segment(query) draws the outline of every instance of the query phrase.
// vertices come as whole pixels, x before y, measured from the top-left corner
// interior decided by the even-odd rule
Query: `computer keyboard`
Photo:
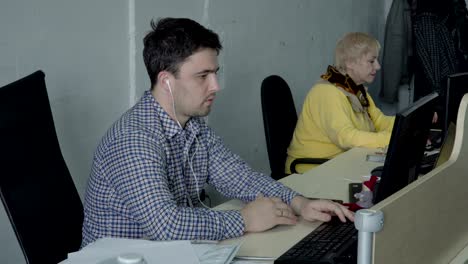
[[[291,263],[304,264],[348,264],[357,262],[357,241],[358,231],[356,230],[353,222],[342,223],[336,216],[329,222],[324,222],[318,227],[273,262],[279,264]]]

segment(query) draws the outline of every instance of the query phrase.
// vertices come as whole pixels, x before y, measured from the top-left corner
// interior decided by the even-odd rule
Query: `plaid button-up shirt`
[[[202,118],[191,118],[183,129],[178,126],[155,100],[148,90],[138,103],[121,117],[108,131],[100,143],[95,153],[90,177],[87,188],[84,205],[83,246],[102,237],[146,238],[154,240],[188,240],[199,239],[220,240],[240,236],[244,231],[244,221],[239,211],[218,211],[200,207],[190,207],[190,203],[197,205],[199,192],[205,183],[210,184],[227,197],[234,198],[247,202],[253,201],[260,192],[269,197],[276,196],[289,204],[297,193],[261,173],[254,172],[239,156],[232,153],[224,146],[221,140],[205,123]]]

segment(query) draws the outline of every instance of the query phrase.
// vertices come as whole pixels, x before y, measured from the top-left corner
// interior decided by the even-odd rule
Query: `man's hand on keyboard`
[[[338,203],[327,200],[310,200],[302,196],[296,196],[291,203],[292,207],[297,214],[302,216],[306,220],[310,221],[314,221],[318,220],[321,221],[326,222],[331,220],[332,216],[336,216],[343,222],[347,222],[346,218],[354,222],[354,213],[350,211],[345,207]]]
[[[259,195],[255,201],[249,203],[241,210],[241,214],[244,220],[245,228],[245,232],[259,232],[267,230],[277,225],[283,224],[284,225],[293,225],[297,223],[297,218],[292,208],[287,204],[283,202],[280,198],[274,197],[264,197],[263,195]]]

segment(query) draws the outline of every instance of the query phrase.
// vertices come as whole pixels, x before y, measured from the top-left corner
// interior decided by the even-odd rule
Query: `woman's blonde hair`
[[[335,67],[339,70],[345,72],[347,62],[355,62],[363,56],[370,52],[375,52],[378,54],[380,50],[380,44],[377,39],[365,33],[359,32],[353,32],[345,35],[342,39],[338,41],[335,51]]]

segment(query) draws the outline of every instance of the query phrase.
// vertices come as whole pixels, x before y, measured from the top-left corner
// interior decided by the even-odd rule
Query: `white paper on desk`
[[[230,263],[233,264],[264,264],[273,263],[273,261],[255,260],[257,261],[253,260],[234,260],[234,261]]]
[[[180,263],[195,264],[199,264],[198,258],[194,250],[190,241],[153,241],[132,239],[112,238],[102,238],[80,250],[76,252],[68,254],[68,258],[63,264],[97,264],[99,263],[126,253],[137,253],[143,256],[147,263],[169,263],[176,264]]]
[[[230,264],[237,253],[240,247],[240,243],[236,243],[234,244],[227,245],[211,244],[193,244],[194,249],[196,253],[201,264]]]

